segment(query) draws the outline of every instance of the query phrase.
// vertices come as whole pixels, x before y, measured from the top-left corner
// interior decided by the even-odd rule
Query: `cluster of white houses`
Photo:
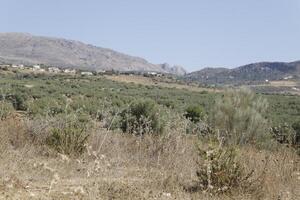
[[[56,67],[47,67],[39,65],[26,66],[22,64],[2,64],[0,67],[2,69],[10,69],[8,68],[23,70],[30,70],[34,72],[42,72],[59,73],[74,74],[89,75],[93,75],[93,73],[88,71],[80,71],[75,69],[71,69],[69,68],[63,69]]]
[[[141,75],[153,77],[159,77],[164,75],[165,74],[149,71],[151,72],[129,71],[122,72],[111,70],[107,71],[103,70],[99,71],[85,71],[68,68],[51,67],[47,67],[43,65],[33,65],[29,66],[21,64],[0,64],[0,69],[7,69],[9,68],[21,70],[28,70],[39,73],[47,72],[52,73],[57,73],[74,74],[72,75],[78,74],[86,76],[90,76],[100,74],[112,75],[115,74],[134,75]]]

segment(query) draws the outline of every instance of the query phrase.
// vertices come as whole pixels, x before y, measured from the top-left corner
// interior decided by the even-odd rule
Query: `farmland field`
[[[284,135],[283,146],[270,137],[262,138],[257,134],[271,129],[281,133],[290,133],[291,125],[300,120],[300,97],[296,95],[270,94],[254,94],[247,90],[235,93],[232,89],[220,88],[214,89],[185,84],[174,80],[170,83],[149,77],[117,75],[111,76],[88,76],[41,73],[6,72],[0,74],[1,110],[0,131],[0,196],[6,199],[156,199],[211,199],[213,194],[213,199],[271,199],[279,197],[297,199],[300,194],[298,186],[300,178],[297,146],[286,148],[289,141]],[[223,124],[231,112],[237,110],[238,118],[230,118],[236,130],[245,130],[247,134],[254,134],[258,141],[242,145],[235,137],[227,136],[229,147],[217,148],[214,136],[219,132],[214,130],[215,122]],[[207,158],[200,151],[222,153],[214,155],[218,165],[222,163],[222,170],[228,170],[230,179],[237,181],[239,186],[232,182],[219,182],[213,179],[213,184],[220,184],[219,189],[206,187],[206,167]],[[254,107],[243,107],[243,102]],[[224,164],[222,158],[231,160]],[[251,126],[247,123],[251,120]]]
[[[194,85],[190,86],[185,84],[160,82],[151,78],[140,76],[127,76],[123,75],[117,76],[108,76],[88,77],[61,75],[54,75],[38,74],[34,75],[21,74],[2,75],[0,82],[2,93],[10,95],[16,95],[20,96],[25,107],[19,110],[26,111],[26,114],[32,117],[38,115],[44,115],[48,112],[62,112],[68,103],[73,111],[80,108],[83,114],[95,115],[97,111],[103,111],[108,107],[112,110],[124,109],[131,102],[140,98],[148,98],[153,100],[163,107],[181,113],[190,105],[202,105],[208,113],[214,103],[215,96],[220,96],[225,89],[220,89],[202,88]],[[270,109],[265,115],[272,121],[279,123],[287,122],[292,123],[300,119],[300,96],[284,94],[257,94],[264,97],[268,100]]]

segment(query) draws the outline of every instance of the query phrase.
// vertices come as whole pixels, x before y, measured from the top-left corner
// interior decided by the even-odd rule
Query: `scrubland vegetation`
[[[255,94],[248,89],[242,88],[237,90],[229,89],[217,93],[209,92],[198,92],[153,86],[114,82],[103,77],[85,77],[20,74],[3,75],[0,80],[1,95],[0,110],[0,198],[7,199],[300,199],[300,189],[299,136],[300,132],[300,100],[299,96],[267,95]]]

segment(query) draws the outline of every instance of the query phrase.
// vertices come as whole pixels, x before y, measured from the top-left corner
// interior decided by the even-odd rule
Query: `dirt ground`
[[[181,89],[198,92],[206,91],[211,92],[217,92],[221,91],[219,89],[207,88],[198,87],[194,85],[190,85],[175,83],[169,83],[161,81],[155,79],[150,77],[146,77],[134,75],[119,75],[117,76],[104,76],[108,79],[115,81],[123,82],[128,83],[132,83],[144,85],[157,86],[168,88],[172,88]]]

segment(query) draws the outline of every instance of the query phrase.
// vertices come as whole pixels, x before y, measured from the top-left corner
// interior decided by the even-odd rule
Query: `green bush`
[[[185,112],[184,116],[189,119],[193,122],[198,122],[203,119],[205,114],[204,115],[204,110],[202,106],[189,106],[186,110],[186,114]]]
[[[161,113],[159,113],[159,110],[157,105],[154,101],[150,100],[140,100],[142,101],[137,101],[133,103],[126,109],[121,113],[121,128],[123,132],[127,132],[132,134],[141,135],[148,133],[154,133],[154,134],[163,132],[164,124],[161,117]]]
[[[253,143],[261,145],[264,145],[270,142],[271,134],[269,134],[268,125],[268,121],[263,117],[263,113],[267,112],[268,104],[266,100],[260,97],[258,97],[252,92],[249,89],[243,88],[238,90],[230,90],[226,91],[222,97],[217,99],[213,110],[211,120],[210,120],[213,127],[218,130],[222,137],[224,137],[226,143],[228,144],[243,145],[241,144]]]
[[[68,155],[78,155],[82,154],[85,150],[85,146],[89,135],[87,133],[86,127],[80,123],[78,122],[70,121],[63,125],[63,127],[55,128],[52,129],[50,134],[46,140],[46,143],[60,153],[62,153]]]
[[[17,95],[13,95],[12,98],[12,102],[13,106],[15,109],[16,110],[26,111],[27,110],[26,99],[27,99],[25,95],[19,94],[15,94]]]
[[[64,102],[57,99],[46,97],[42,97],[44,98],[37,99],[29,103],[28,104],[28,113],[33,116],[39,116],[37,115],[45,116],[43,115],[55,116],[59,114],[61,114],[65,112],[66,107]]]

